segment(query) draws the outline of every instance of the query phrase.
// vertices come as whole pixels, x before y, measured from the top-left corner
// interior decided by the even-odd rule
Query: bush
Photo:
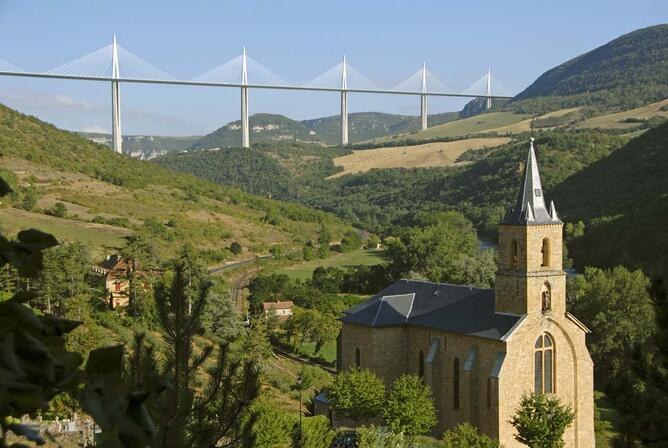
[[[235,255],[239,255],[242,251],[242,246],[236,241],[232,243],[229,248],[231,252]]]
[[[53,208],[48,213],[56,217],[65,218],[67,217],[67,209],[65,205],[61,202],[56,202],[58,203],[55,203]]]
[[[346,416],[355,420],[380,417],[385,397],[385,387],[381,379],[368,369],[353,368],[345,371],[338,374],[329,390],[328,397],[334,409],[340,412]]]
[[[437,422],[437,413],[431,390],[420,377],[413,375],[401,375],[393,384],[386,401],[383,414],[385,422],[393,432],[414,435],[424,434],[430,431]]]
[[[296,423],[293,432],[293,446],[303,448],[329,448],[335,436],[335,432],[330,426],[329,420],[324,416],[313,416],[313,417],[302,418],[301,439],[300,441],[299,423]]]
[[[477,428],[476,428],[468,423],[463,423],[453,429],[446,431],[443,435],[443,448],[500,448],[501,446],[499,442],[488,437],[487,435],[479,434]]]

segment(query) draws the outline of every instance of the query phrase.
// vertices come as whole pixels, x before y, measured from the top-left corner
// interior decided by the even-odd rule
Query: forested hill
[[[0,225],[6,232],[28,226],[39,228],[67,241],[81,240],[91,244],[99,255],[104,250],[121,250],[128,240],[141,240],[145,248],[150,248],[153,256],[170,257],[184,244],[189,243],[207,253],[212,263],[233,257],[226,249],[234,241],[240,242],[244,250],[240,257],[252,254],[266,254],[272,244],[280,244],[288,248],[300,246],[315,238],[322,222],[326,222],[340,236],[350,228],[335,216],[299,205],[263,198],[186,174],[173,172],[156,164],[113,153],[108,147],[91,142],[74,133],[60,130],[49,124],[0,105],[0,175],[14,187],[15,194],[3,200],[0,210]]]
[[[668,96],[668,28],[668,24],[662,24],[634,31],[624,35],[604,45],[553,68],[542,75],[508,105],[516,109],[540,106],[547,108],[570,107],[580,105],[592,105],[619,106],[627,108],[635,107],[660,100]]]
[[[613,152],[610,156],[588,166],[555,187],[551,194],[561,207],[562,217],[573,220],[582,219],[588,222],[584,236],[573,242],[573,250],[576,256],[584,265],[613,266],[620,263],[633,268],[641,268],[649,274],[660,275],[668,281],[668,194],[668,122],[632,140],[623,147]]]
[[[340,141],[340,115],[299,121],[295,120],[282,115],[261,113],[252,115],[249,119],[251,141],[256,142],[292,142],[325,145],[338,145]],[[360,142],[380,137],[413,131],[419,129],[419,119],[415,116],[390,114],[373,112],[349,113],[349,136],[352,143]],[[197,141],[191,148],[195,150],[202,149],[227,148],[239,146],[241,139],[240,121],[235,121],[227,124]],[[458,112],[429,115],[429,121],[432,126],[455,120],[460,116]]]

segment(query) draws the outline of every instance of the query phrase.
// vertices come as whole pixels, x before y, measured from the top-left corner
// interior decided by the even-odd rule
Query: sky
[[[190,80],[238,56],[245,45],[250,57],[291,83],[303,84],[338,64],[345,53],[349,64],[375,83],[389,87],[412,75],[425,61],[430,72],[445,84],[461,92],[491,69],[493,77],[510,93],[519,93],[544,71],[635,29],[668,22],[668,3],[664,0],[554,0],[550,1],[510,0],[425,1],[415,0],[244,0],[178,0],[0,0],[0,59],[29,71],[45,71],[109,45],[115,33],[121,46],[178,79]],[[202,135],[240,117],[239,89],[233,88],[125,84],[121,85],[123,134],[178,135]],[[111,90],[109,83],[0,77],[0,102],[66,129],[109,133],[111,126]],[[340,105],[337,93],[250,90],[250,113],[279,113],[297,120],[338,114]],[[373,111],[414,115],[419,114],[419,97],[359,94],[350,94],[349,112]],[[466,100],[431,97],[428,112],[435,113],[461,109]]]

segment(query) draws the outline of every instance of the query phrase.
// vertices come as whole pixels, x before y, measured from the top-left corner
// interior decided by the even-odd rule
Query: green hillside
[[[661,275],[668,280],[668,187],[666,173],[668,166],[668,122],[648,131],[614,152],[610,156],[592,164],[568,178],[553,189],[552,195],[561,205],[561,216],[571,220],[583,219],[586,223],[586,231],[583,237],[573,242],[573,251],[581,264],[608,267],[621,263],[632,268],[641,268],[649,274]]]
[[[668,97],[668,24],[662,24],[634,31],[624,35],[604,45],[553,68],[542,75],[532,84],[515,98],[508,106],[515,110],[531,111],[583,105],[593,105],[629,108],[636,107]]]
[[[0,105],[0,174],[14,186],[15,194],[0,205],[0,226],[10,231],[22,228],[28,222],[65,240],[84,239],[92,245],[98,255],[113,250],[119,251],[129,238],[139,239],[160,257],[172,256],[183,243],[191,243],[207,253],[212,263],[233,257],[226,248],[234,241],[239,241],[244,249],[241,258],[258,253],[266,253],[272,244],[281,244],[287,247],[299,246],[316,237],[321,221],[328,222],[339,236],[349,227],[333,216],[301,206],[258,197],[188,175],[175,173],[155,164],[115,154],[105,146],[92,143],[74,133],[59,130],[53,126]]]
[[[335,146],[340,144],[340,115],[300,121],[293,120],[283,115],[271,114],[256,114],[249,117],[250,133],[252,143],[265,142],[292,142]],[[349,114],[349,136],[351,143],[361,142],[384,136],[415,131],[419,128],[419,119],[415,116],[400,115],[371,112]],[[192,145],[192,149],[206,149],[239,147],[241,140],[240,120],[229,123],[204,137]],[[459,113],[455,112],[429,115],[430,127],[458,119]]]

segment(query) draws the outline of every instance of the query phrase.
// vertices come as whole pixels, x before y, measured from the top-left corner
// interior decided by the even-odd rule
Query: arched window
[[[550,265],[549,261],[550,255],[549,256],[550,248],[550,243],[548,238],[544,238],[542,242],[541,255],[542,253],[542,262],[541,266],[544,267],[549,267]]]
[[[455,358],[453,368],[453,403],[456,410],[460,408],[460,369],[459,362],[458,358]]]
[[[553,364],[554,356],[554,346],[552,338],[546,334],[539,337],[535,344],[534,368],[535,370],[535,393],[554,393],[554,368]]]
[[[543,314],[549,313],[552,309],[551,304],[551,285],[547,282],[545,282],[541,289],[541,310]]]
[[[418,362],[419,362],[418,368],[419,376],[422,378],[424,378],[424,355],[422,349],[419,353],[419,358]]]
[[[358,367],[362,366],[361,365],[360,354],[360,349],[358,348],[356,348],[355,355],[355,365]]]
[[[518,249],[518,245],[517,240],[513,239],[511,243],[510,259],[510,263],[513,269],[517,270],[519,268]]]

